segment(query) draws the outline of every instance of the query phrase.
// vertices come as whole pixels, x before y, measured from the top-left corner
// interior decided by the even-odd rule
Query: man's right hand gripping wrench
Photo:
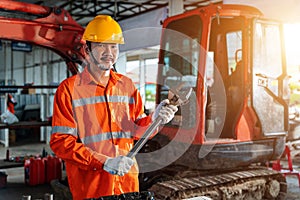
[[[178,109],[177,107],[179,106],[187,103],[190,96],[192,92],[192,88],[188,88],[188,90],[182,91],[183,83],[176,88],[170,90],[168,95],[168,99],[162,101],[156,109],[153,115],[153,121],[151,125],[150,125],[143,135],[137,142],[130,152],[127,155],[127,157],[133,158],[140,150],[145,144],[150,137],[156,130],[159,125],[168,123],[174,116]]]

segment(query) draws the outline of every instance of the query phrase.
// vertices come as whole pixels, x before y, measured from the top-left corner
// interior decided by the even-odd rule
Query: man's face
[[[118,57],[119,51],[118,44],[110,43],[91,43],[91,47],[92,53],[97,62],[99,63],[98,66],[101,70],[109,70],[111,67],[116,61]]]

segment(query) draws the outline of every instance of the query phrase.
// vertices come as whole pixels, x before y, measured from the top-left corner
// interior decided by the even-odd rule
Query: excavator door
[[[252,79],[253,77],[252,86],[253,89],[252,94],[252,99],[253,107],[259,119],[263,136],[273,136],[286,134],[288,126],[288,107],[287,103],[288,99],[288,80],[284,59],[283,43],[281,41],[282,36],[281,25],[278,23],[265,20],[254,20],[253,25],[253,45],[252,68]]]

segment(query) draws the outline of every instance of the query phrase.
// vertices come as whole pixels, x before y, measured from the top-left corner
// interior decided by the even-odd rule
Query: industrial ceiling
[[[181,0],[59,0],[61,1],[53,0],[15,0],[17,1],[52,7],[59,7],[67,10],[76,21],[82,26],[86,26],[88,22],[98,14],[106,14],[114,17],[117,21],[121,21],[157,9],[168,6],[170,1],[174,4]],[[183,2],[184,11],[191,10],[211,3],[222,2],[226,4],[231,3],[245,4],[252,5],[262,10],[267,16],[288,22],[299,22],[300,18],[298,13],[299,13],[300,4],[291,3],[296,0],[286,0],[286,4],[280,0],[273,0],[272,3],[267,1],[239,0],[182,0]]]
[[[62,0],[58,1],[52,0],[19,0],[19,1],[41,5],[53,7],[59,7],[64,9],[68,11],[75,20],[80,24],[84,26],[94,17],[99,14],[105,14],[109,15],[113,17],[118,21],[119,21],[151,11],[157,9],[168,6],[169,0],[106,0]],[[212,3],[218,2],[222,2],[222,0],[183,0],[184,10],[189,10]]]

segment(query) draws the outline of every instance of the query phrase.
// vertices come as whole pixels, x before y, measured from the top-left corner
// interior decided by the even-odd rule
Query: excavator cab
[[[288,117],[287,106],[288,91],[287,82],[288,78],[285,66],[285,62],[280,23],[257,18],[262,14],[257,10],[247,6],[219,5],[211,5],[211,6],[170,18],[165,21],[160,54],[160,65],[158,79],[159,86],[157,92],[158,96],[157,103],[165,98],[169,89],[183,83],[188,87],[193,87],[194,94],[189,104],[182,107],[175,117],[161,132],[172,138],[178,133],[173,130],[179,127],[188,132],[197,132],[194,136],[193,144],[203,144],[213,140],[217,143],[225,143],[261,140],[265,138],[277,137],[284,139],[286,135],[288,125],[287,121]]]
[[[202,136],[196,136],[194,143],[204,143],[209,140],[219,138],[243,141],[259,139],[265,137],[278,135],[285,136],[287,129],[287,106],[286,102],[288,90],[287,85],[287,75],[284,62],[284,53],[281,40],[281,23],[254,18],[261,13],[256,10],[243,7],[245,11],[238,14],[234,13],[234,7],[230,8],[232,13],[225,11],[226,5],[221,7],[215,6],[216,12],[208,19],[207,15],[200,15],[208,11],[208,7],[197,12],[192,12],[166,20],[160,59],[161,66],[159,76],[158,101],[162,100],[166,95],[168,89],[181,82],[194,88],[195,98],[186,108],[189,115],[183,116],[179,111],[168,127],[184,124],[188,128],[196,128]],[[171,130],[166,128],[167,134]],[[225,15],[221,15],[223,9]]]

